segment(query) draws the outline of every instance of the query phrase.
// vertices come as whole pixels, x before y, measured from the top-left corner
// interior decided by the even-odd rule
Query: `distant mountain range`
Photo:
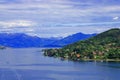
[[[96,36],[96,34],[85,34],[81,33],[78,33],[71,35],[61,39],[52,43],[53,44],[45,45],[48,46],[60,46],[61,47],[66,45],[71,44],[78,41],[87,39],[91,37]]]
[[[96,35],[97,34],[86,34],[80,33],[74,34],[70,36],[63,38],[39,38],[41,37],[27,35],[23,33],[0,33],[0,45],[3,46],[18,48],[31,47],[61,47],[66,45],[69,44],[73,43],[77,41],[86,39]]]
[[[40,38],[36,36],[31,36],[21,33],[0,33],[0,45],[4,46],[17,48],[28,47],[43,47],[45,45],[49,44],[58,40],[57,38]]]

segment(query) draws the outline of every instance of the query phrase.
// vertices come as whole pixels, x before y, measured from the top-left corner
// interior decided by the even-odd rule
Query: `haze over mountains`
[[[77,33],[67,37],[63,38],[39,38],[41,37],[27,35],[23,33],[0,33],[0,45],[3,46],[11,47],[15,48],[19,48],[32,47],[61,47],[66,45],[69,44],[73,43],[77,41],[86,39],[96,35],[97,34],[89,34]]]

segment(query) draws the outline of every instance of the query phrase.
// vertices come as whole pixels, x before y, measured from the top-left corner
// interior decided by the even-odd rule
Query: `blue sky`
[[[89,33],[98,33],[102,32],[111,28],[116,28],[114,27],[120,28],[120,0],[0,0],[0,32],[24,33],[32,35],[36,35],[42,37],[64,37],[78,32]]]

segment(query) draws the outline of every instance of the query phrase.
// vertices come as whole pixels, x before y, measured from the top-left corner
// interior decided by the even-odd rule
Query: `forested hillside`
[[[97,36],[90,38],[86,40],[80,41],[77,42],[66,46],[60,49],[52,49],[44,50],[44,54],[45,56],[60,57],[64,59],[74,60],[74,61],[78,60],[87,59],[105,59],[103,60],[110,59],[120,59],[120,29],[118,28],[114,28],[99,34]]]

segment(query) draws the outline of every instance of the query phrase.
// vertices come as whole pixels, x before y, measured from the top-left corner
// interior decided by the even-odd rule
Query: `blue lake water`
[[[10,49],[0,50],[0,80],[120,80],[120,63],[118,62],[78,62],[66,61],[62,61],[59,59],[47,57],[44,57],[42,52],[40,48],[28,48],[24,49],[22,48],[20,49]]]

